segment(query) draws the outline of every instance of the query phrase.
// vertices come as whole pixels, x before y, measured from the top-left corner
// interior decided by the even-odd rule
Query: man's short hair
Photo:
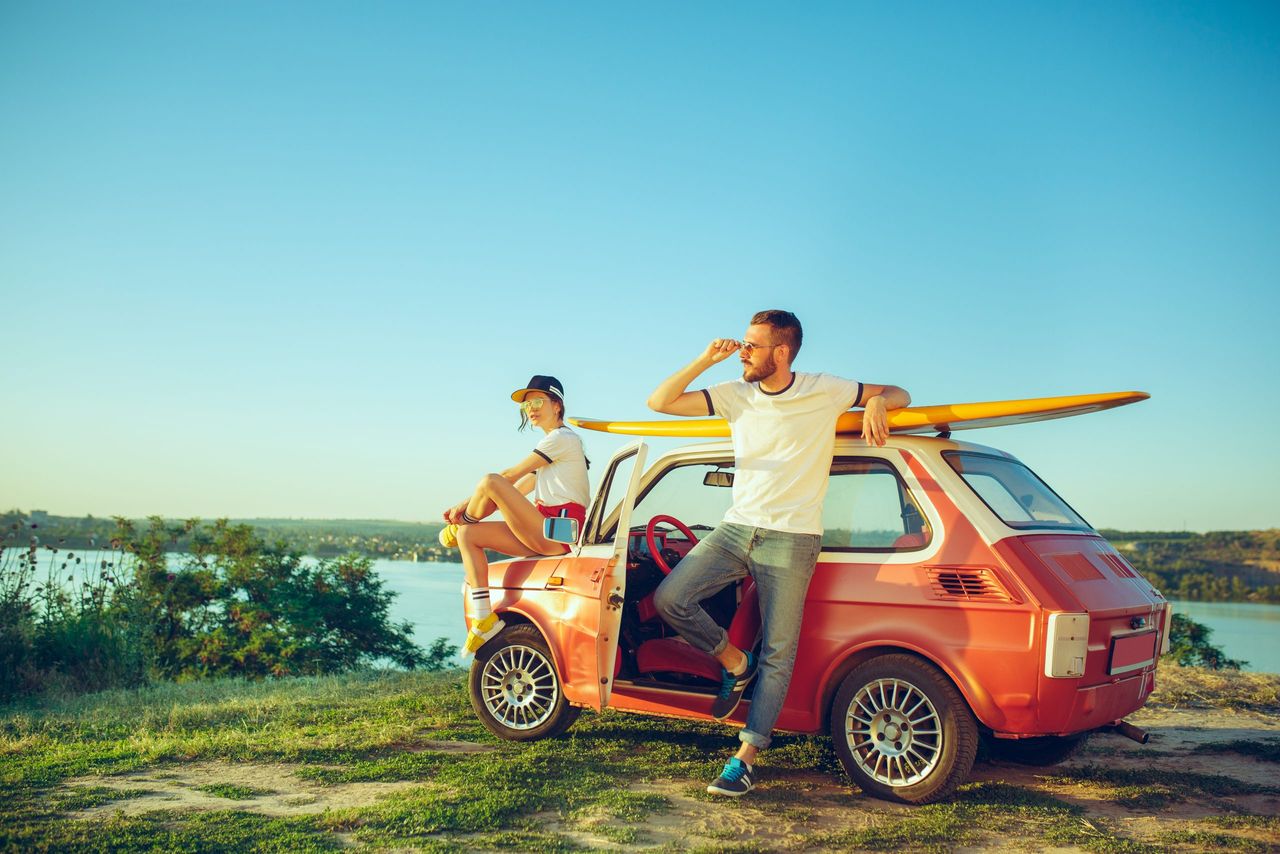
[[[774,337],[774,344],[786,344],[789,348],[792,362],[798,353],[802,343],[803,333],[800,321],[793,313],[783,310],[774,309],[757,312],[751,319],[751,325],[763,324],[768,325],[772,328]]]

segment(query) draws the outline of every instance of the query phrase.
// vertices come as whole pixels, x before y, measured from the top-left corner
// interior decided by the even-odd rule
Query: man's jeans
[[[730,584],[751,574],[758,588],[762,641],[758,673],[745,728],[739,732],[739,739],[760,749],[767,748],[791,680],[807,589],[822,545],[819,534],[795,534],[723,522],[680,561],[655,592],[655,604],[662,617],[694,647],[716,655],[728,645],[727,633],[700,607],[700,601]]]

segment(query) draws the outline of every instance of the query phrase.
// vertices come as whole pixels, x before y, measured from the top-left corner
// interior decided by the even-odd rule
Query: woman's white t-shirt
[[[538,443],[533,451],[550,463],[536,470],[536,482],[533,499],[538,503],[554,506],[572,502],[586,506],[589,500],[589,490],[586,459],[581,439],[577,434],[567,427],[562,426],[548,432]]]

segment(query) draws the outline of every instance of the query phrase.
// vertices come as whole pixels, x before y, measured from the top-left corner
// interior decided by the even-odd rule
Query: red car
[[[1163,596],[1029,468],[1003,451],[943,438],[895,437],[881,449],[854,438],[837,437],[825,507],[823,549],[810,584],[794,674],[777,729],[797,733],[829,733],[849,777],[868,793],[911,803],[938,801],[968,778],[981,738],[1003,757],[1045,765],[1065,757],[1093,731],[1109,728],[1137,738],[1142,733],[1121,720],[1142,706],[1153,690],[1157,658],[1166,641],[1171,612]],[[508,627],[479,651],[470,669],[470,700],[487,729],[506,739],[529,740],[558,735],[587,707],[708,720],[722,669],[712,657],[686,644],[656,614],[651,595],[663,576],[727,512],[735,460],[729,442],[692,445],[664,454],[646,470],[646,444],[636,441],[612,459],[572,552],[562,557],[511,560],[491,565],[490,589]],[[741,649],[754,645],[759,620],[753,583],[749,578],[707,600],[705,606]],[[728,721],[745,722],[750,693]]]

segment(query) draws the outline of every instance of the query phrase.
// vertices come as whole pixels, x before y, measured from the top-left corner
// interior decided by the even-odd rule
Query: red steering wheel
[[[650,554],[664,575],[669,574],[671,569],[657,547],[655,534],[656,526],[662,523],[670,524],[686,538],[693,545],[697,545],[698,539],[684,523],[672,516],[659,514],[651,518],[646,527],[645,533],[647,546]]]

